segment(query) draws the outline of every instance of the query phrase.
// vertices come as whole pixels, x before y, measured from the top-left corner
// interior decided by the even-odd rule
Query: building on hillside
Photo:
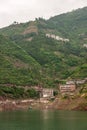
[[[86,81],[86,79],[82,79],[84,80],[76,80],[76,84],[84,84]]]
[[[82,46],[87,48],[87,44],[85,44]]]
[[[51,36],[51,34],[46,34],[46,37],[50,38]]]
[[[62,85],[60,85],[59,89],[60,87],[60,92],[62,95],[66,94],[70,95],[74,94],[75,90],[76,90],[76,86],[74,82],[73,81],[70,81],[66,82],[66,84]]]
[[[50,98],[54,96],[54,90],[53,89],[43,88],[42,93],[42,98]]]
[[[51,34],[51,38],[56,39],[56,36],[53,34]]]
[[[66,39],[54,34],[46,34],[46,37],[51,38],[56,40],[65,42],[69,42],[69,39]]]
[[[26,86],[24,87],[26,91],[30,89],[34,89],[35,91],[39,92],[39,98],[49,98],[54,97],[54,89],[50,88],[44,88],[41,86],[34,86],[28,87],[30,86]],[[55,91],[57,91],[56,89]]]

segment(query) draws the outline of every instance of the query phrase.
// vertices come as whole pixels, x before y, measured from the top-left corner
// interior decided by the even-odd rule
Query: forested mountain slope
[[[1,84],[5,83],[10,84],[19,84],[23,85],[28,84],[34,84],[32,83],[37,82],[39,73],[40,69],[40,65],[30,56],[28,55],[26,51],[12,41],[7,37],[1,36],[0,34],[0,82]],[[35,73],[32,72],[36,71],[35,72]]]
[[[76,10],[68,13],[59,15],[51,18],[47,20],[41,18],[25,23],[19,23],[19,24],[15,22],[11,25],[5,28],[0,29],[0,35],[1,33],[0,40],[0,68],[1,72],[0,73],[0,77],[1,83],[26,84],[32,85],[43,84],[43,86],[51,87],[52,86],[56,86],[59,81],[63,79],[72,78],[83,78],[87,77],[87,7],[84,7],[86,8]],[[69,40],[64,40],[64,39],[68,39]]]

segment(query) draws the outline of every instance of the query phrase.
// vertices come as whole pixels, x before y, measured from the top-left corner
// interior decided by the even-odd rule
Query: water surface
[[[87,112],[83,112],[67,111],[56,111],[48,110],[38,111],[30,110],[28,111],[24,111],[8,112],[1,112],[0,115],[0,130],[87,130]]]

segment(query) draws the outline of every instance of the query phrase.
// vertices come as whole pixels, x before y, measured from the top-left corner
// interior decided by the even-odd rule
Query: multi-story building
[[[72,81],[67,81],[69,82],[65,82],[67,83],[63,85],[60,85],[60,93],[63,94],[69,94],[70,95],[74,93],[76,89],[76,86],[74,82]]]

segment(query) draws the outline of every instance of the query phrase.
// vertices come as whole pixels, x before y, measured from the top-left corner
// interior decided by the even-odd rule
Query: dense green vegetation
[[[40,66],[32,57],[27,54],[27,52],[20,47],[9,39],[9,38],[1,36],[0,37],[0,84],[8,84],[25,85],[33,85],[38,84],[38,82],[40,75]],[[35,73],[35,74],[33,73],[34,71]]]
[[[71,78],[82,79],[87,77],[87,47],[84,47],[84,44],[87,44],[87,7],[81,9],[57,16],[53,17],[48,20],[45,20],[41,18],[37,19],[34,21],[26,22],[28,23],[13,24],[5,28],[0,29],[0,80],[0,84],[12,84],[21,85],[25,86],[26,85],[30,86],[39,85],[39,84],[45,87],[54,87],[58,86],[58,83],[63,79]],[[50,38],[46,38],[46,33],[58,35],[63,38],[68,38],[69,42],[60,41]]]
[[[25,89],[21,87],[21,88],[17,86],[10,87],[8,86],[0,86],[0,96],[2,96],[6,98],[8,98],[6,97],[15,99],[20,98],[39,98],[39,91],[38,93],[35,89],[31,88],[25,91]]]

